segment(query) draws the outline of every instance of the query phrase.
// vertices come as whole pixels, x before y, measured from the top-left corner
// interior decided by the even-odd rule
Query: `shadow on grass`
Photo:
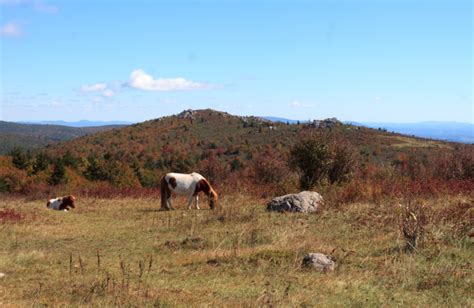
[[[159,210],[161,209],[159,208],[146,208],[144,209],[138,209],[137,211],[141,213],[154,213],[163,212]]]

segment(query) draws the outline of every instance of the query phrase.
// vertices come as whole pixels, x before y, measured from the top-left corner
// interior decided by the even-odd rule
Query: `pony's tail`
[[[170,195],[170,191],[165,176],[163,176],[160,182],[160,186],[161,202],[161,210],[167,210],[171,209],[168,207],[167,199],[168,199]]]

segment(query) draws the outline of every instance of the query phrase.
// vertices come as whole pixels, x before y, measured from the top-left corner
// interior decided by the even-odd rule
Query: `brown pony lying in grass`
[[[48,200],[46,207],[50,209],[62,211],[69,211],[70,208],[75,208],[75,203],[76,197],[72,195],[68,195],[70,196],[63,197],[59,197],[52,199]]]

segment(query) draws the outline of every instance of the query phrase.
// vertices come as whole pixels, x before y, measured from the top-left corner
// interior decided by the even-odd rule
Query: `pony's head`
[[[75,208],[75,203],[76,197],[72,195],[70,195],[68,196],[63,198],[63,203],[64,205],[68,205],[72,207],[73,208]]]
[[[208,196],[209,200],[209,205],[211,209],[213,209],[217,207],[218,195],[206,179],[202,179],[197,183],[195,191],[195,195],[200,192],[202,191],[203,192]]]
[[[215,209],[217,207],[218,199],[218,195],[211,187],[208,195],[209,199],[209,205],[211,209]]]

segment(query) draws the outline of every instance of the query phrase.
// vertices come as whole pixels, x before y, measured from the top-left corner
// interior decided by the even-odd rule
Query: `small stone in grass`
[[[335,267],[335,263],[331,258],[324,254],[320,253],[308,253],[303,259],[302,266],[308,268],[312,268],[321,272],[334,271]]]

